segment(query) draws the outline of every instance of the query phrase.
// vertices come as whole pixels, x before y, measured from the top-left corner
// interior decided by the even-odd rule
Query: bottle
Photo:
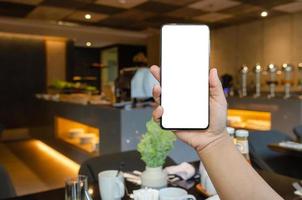
[[[236,135],[236,146],[240,152],[246,159],[246,160],[250,161],[249,153],[249,149],[248,140],[249,132],[246,130],[242,129],[238,129],[238,131],[237,129],[235,133]]]
[[[236,145],[235,131],[235,129],[231,127],[227,127],[226,129],[228,134],[229,134],[230,137],[232,137],[234,145],[235,143]]]

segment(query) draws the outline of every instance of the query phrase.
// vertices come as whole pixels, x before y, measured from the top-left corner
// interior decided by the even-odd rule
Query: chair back
[[[0,123],[0,140],[1,142],[2,134],[5,128],[3,124]]]
[[[265,160],[272,157],[279,156],[280,154],[269,149],[268,145],[274,143],[278,143],[284,141],[290,141],[291,139],[288,135],[276,130],[273,130],[269,131],[260,131],[250,132],[249,137],[248,136],[250,150],[254,153],[259,155],[260,156]]]
[[[298,142],[302,143],[302,125],[299,125],[293,128],[293,133],[296,135],[297,139]]]
[[[280,156],[280,154],[269,149],[268,145],[274,143],[278,143],[282,141],[286,141],[291,139],[290,138],[289,136],[281,132],[273,130],[269,131],[258,131],[250,132],[248,140],[249,140],[249,145],[251,161],[253,166],[259,169],[265,170],[268,171],[273,171],[274,166],[271,166],[271,165],[270,161],[274,159],[275,158]]]
[[[16,196],[16,193],[13,185],[9,175],[5,169],[5,168],[0,165],[0,186],[1,184],[0,191],[0,199],[2,199],[11,198]]]

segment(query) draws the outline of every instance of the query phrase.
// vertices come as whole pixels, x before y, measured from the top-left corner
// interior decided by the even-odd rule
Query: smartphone
[[[209,67],[210,45],[210,32],[208,26],[204,25],[194,25],[172,24],[162,25],[161,32],[161,105],[164,111],[160,123],[163,129],[172,130],[194,129],[198,130],[207,129],[209,125]]]

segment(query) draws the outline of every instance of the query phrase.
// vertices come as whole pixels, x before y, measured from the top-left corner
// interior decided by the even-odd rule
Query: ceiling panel
[[[148,1],[136,7],[138,9],[142,10],[149,11],[157,13],[163,13],[167,12],[180,8],[180,6],[170,4],[162,3],[154,1]]]
[[[27,18],[37,19],[50,20],[59,20],[67,16],[73,12],[75,10],[70,9],[53,7],[49,6],[40,6],[36,8],[28,15],[27,14]]]
[[[203,0],[189,5],[189,7],[202,10],[205,11],[212,12],[216,12],[225,9],[230,8],[236,6],[240,4],[241,3],[237,1],[227,0]]]
[[[264,8],[269,9],[275,6],[287,3],[293,2],[296,0],[236,0],[241,2],[244,3],[251,4],[260,6]]]
[[[131,9],[114,15],[112,15],[113,18],[123,20],[121,19],[125,19],[135,21],[141,21],[154,16],[157,14],[152,12],[146,11],[144,11],[136,9]]]
[[[118,28],[132,30],[143,30],[147,28],[147,23],[142,23],[138,21],[136,21],[125,19],[116,19],[112,17],[108,17],[110,18],[107,18],[98,23],[99,26],[104,26],[114,28]]]
[[[220,21],[225,20],[233,17],[232,16],[232,15],[227,14],[215,13],[207,13],[209,14],[205,14],[200,16],[194,17],[194,19],[204,22],[209,22],[211,23]]]
[[[197,16],[198,16],[205,13],[206,12],[200,11],[202,10],[187,7],[184,7],[180,8],[176,10],[171,11],[165,14],[166,15],[171,17],[182,18],[191,18]]]
[[[148,0],[97,0],[95,3],[97,4],[109,6],[115,7],[128,9],[139,5],[140,4],[141,4],[147,1]]]
[[[76,0],[45,0],[40,4],[47,6],[58,7],[70,9],[82,8],[83,7],[90,2],[86,1]]]
[[[251,13],[256,13],[257,11],[258,15],[259,15],[262,10],[263,12],[263,8],[262,8],[259,6],[247,4],[240,4],[240,5],[232,7],[233,8],[226,9],[221,12],[225,14],[230,14],[240,16],[238,15],[243,15]]]
[[[293,2],[285,4],[283,4],[273,7],[274,10],[290,13],[294,13],[297,12],[302,11],[302,1],[297,1],[299,2]]]
[[[8,16],[24,18],[31,18],[43,20],[54,20],[61,23],[67,23],[69,22],[97,26],[103,26],[123,29],[136,30],[140,30],[154,28],[159,28],[162,24],[169,23],[205,23],[213,27],[221,27],[261,19],[260,14],[264,9],[269,12],[269,17],[278,16],[287,13],[302,11],[302,0],[208,0],[0,0],[0,16]],[[87,13],[92,14],[92,19],[88,20],[83,17]]]
[[[30,5],[36,5],[40,4],[43,0],[0,0],[0,2],[3,2],[16,3]]]
[[[126,10],[127,9],[113,7],[109,6],[102,5],[96,4],[88,4],[83,7],[80,9],[85,9],[85,10],[93,12],[106,14],[110,15],[118,13]]]
[[[168,4],[183,6],[197,1],[198,0],[155,0],[155,1]]]

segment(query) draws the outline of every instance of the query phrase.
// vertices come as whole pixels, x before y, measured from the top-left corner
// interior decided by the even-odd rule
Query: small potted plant
[[[137,149],[141,155],[141,159],[146,163],[146,168],[142,175],[142,186],[144,187],[157,188],[161,188],[167,186],[167,174],[163,170],[163,165],[169,153],[173,147],[176,137],[173,132],[164,130],[152,119],[146,123],[147,131],[142,137]]]

